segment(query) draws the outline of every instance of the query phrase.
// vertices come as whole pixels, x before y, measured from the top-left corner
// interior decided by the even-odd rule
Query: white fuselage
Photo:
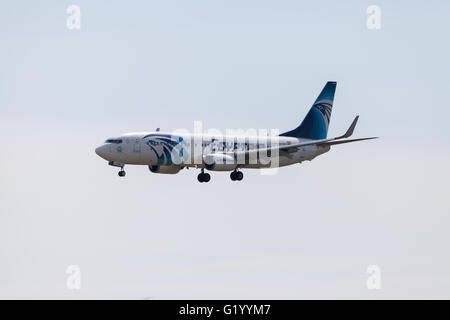
[[[120,167],[119,176],[123,178],[126,174],[124,165],[147,165],[151,173],[168,174],[175,174],[184,168],[194,167],[201,169],[196,179],[201,183],[211,181],[211,174],[204,171],[229,171],[231,181],[241,181],[244,175],[241,169],[246,168],[276,168],[290,165],[313,159],[318,156],[329,151],[331,146],[377,138],[372,137],[353,139],[347,139],[352,135],[359,116],[356,116],[350,126],[344,134],[333,138],[327,138],[328,128],[330,121],[336,87],[336,81],[328,81],[301,123],[293,129],[276,136],[261,135],[257,136],[255,130],[227,130],[227,135],[211,134],[193,133],[180,132],[174,133],[161,133],[158,128],[155,132],[129,133],[116,138],[109,139],[95,150],[98,155],[109,162],[111,166]]]
[[[116,138],[109,139],[95,150],[97,154],[111,163],[117,163],[118,166],[128,164],[139,165],[158,166],[162,167],[171,166],[206,168],[210,170],[229,171],[239,168],[255,168],[278,167],[289,165],[312,159],[319,155],[329,151],[330,147],[311,145],[298,148],[293,152],[281,152],[276,155],[266,151],[275,145],[284,146],[309,140],[299,138],[279,136],[232,136],[185,134],[177,134],[158,132],[146,132],[142,133],[128,133]],[[208,167],[204,160],[208,157],[215,157],[220,154],[228,154],[231,161],[235,161],[235,165]],[[233,158],[233,154],[251,153],[256,154],[263,151],[265,155],[272,157],[270,163],[262,161],[259,156],[253,158],[248,156],[242,159]],[[277,161],[273,161],[275,156]]]

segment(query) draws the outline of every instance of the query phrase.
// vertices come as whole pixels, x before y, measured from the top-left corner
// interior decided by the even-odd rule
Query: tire
[[[205,172],[203,179],[204,182],[209,182],[211,178],[210,174],[206,173]]]
[[[240,171],[239,170],[236,174],[236,178],[239,182],[240,181],[243,179],[243,173]]]
[[[120,177],[124,177],[126,174],[126,172],[124,171],[119,171],[118,174]]]
[[[204,182],[204,175],[205,174],[201,173],[199,174],[198,175],[197,179],[200,183]]]
[[[237,180],[236,179],[236,172],[234,171],[230,173],[230,179],[233,181]]]

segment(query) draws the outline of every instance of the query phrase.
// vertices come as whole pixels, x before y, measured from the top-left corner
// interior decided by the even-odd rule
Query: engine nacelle
[[[166,174],[174,174],[178,173],[181,169],[181,166],[177,165],[169,166],[160,166],[157,165],[153,166],[149,166],[149,170],[153,173]]]
[[[210,154],[212,155],[208,155],[204,156],[204,161],[206,169],[214,171],[232,171],[236,169],[237,168],[237,164],[234,158],[234,157],[228,155],[218,154]]]

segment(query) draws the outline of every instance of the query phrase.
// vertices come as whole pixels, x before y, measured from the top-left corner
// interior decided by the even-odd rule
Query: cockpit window
[[[104,142],[106,143],[110,143],[119,144],[123,142],[122,139],[108,139]]]

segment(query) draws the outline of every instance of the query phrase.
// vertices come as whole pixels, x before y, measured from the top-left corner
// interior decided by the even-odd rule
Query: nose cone
[[[108,153],[108,147],[107,145],[103,145],[101,146],[100,146],[95,149],[95,153],[99,156],[106,160],[109,160],[107,159]]]

